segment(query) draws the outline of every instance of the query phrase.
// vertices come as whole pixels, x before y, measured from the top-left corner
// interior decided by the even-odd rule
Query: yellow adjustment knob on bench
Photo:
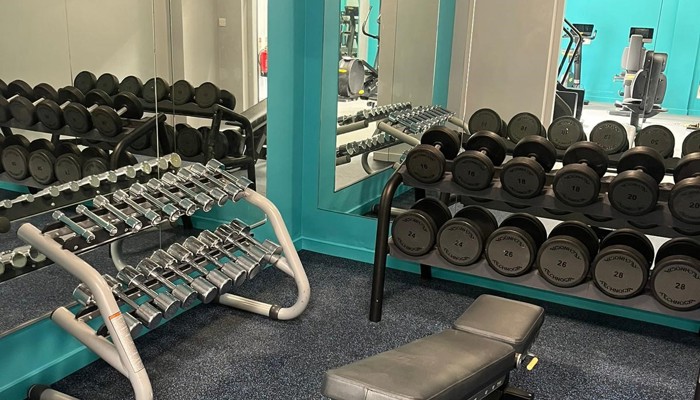
[[[526,367],[528,371],[532,371],[534,369],[538,362],[539,361],[537,357],[533,357]]]

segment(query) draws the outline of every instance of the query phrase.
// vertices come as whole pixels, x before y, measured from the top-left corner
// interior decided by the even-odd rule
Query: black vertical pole
[[[369,319],[373,322],[377,322],[381,321],[386,264],[388,253],[388,243],[389,229],[392,201],[397,188],[402,182],[402,175],[396,171],[388,180],[381,195],[379,206],[377,224],[377,230],[375,246],[374,265]]]

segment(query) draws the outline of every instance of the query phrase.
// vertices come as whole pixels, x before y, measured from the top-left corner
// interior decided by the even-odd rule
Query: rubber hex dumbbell
[[[61,142],[56,148],[56,155],[57,155],[54,167],[56,177],[59,182],[64,183],[81,180],[83,176],[82,170],[83,164],[81,152],[76,144],[69,142]]]
[[[435,245],[438,232],[443,225],[451,218],[451,213],[446,205],[439,200],[434,198],[423,198],[415,203],[411,208],[394,219],[392,226],[392,239],[397,248],[404,253],[413,256],[420,256],[426,254],[432,250]]]
[[[664,159],[672,157],[675,147],[675,137],[672,131],[667,127],[660,125],[649,125],[638,132],[635,137],[635,146],[643,146],[650,147],[656,150]]]
[[[674,178],[675,184],[669,195],[668,206],[672,215],[679,220],[691,224],[696,224],[700,223],[700,153],[694,152],[683,157],[678,163],[674,169]]]
[[[553,228],[548,238],[540,247],[537,257],[537,266],[541,277],[554,286],[563,287],[573,287],[585,281],[589,275],[590,266],[599,249],[599,240],[597,234],[589,225],[576,221],[565,221]]]
[[[106,151],[96,147],[88,147],[82,150],[81,154],[83,162],[82,163],[82,176],[98,175],[107,172],[109,169],[109,156]]]
[[[481,131],[488,131],[496,133],[502,137],[507,137],[507,124],[496,111],[488,108],[482,108],[473,113],[468,122],[468,128],[471,133],[475,133]]]
[[[611,204],[616,210],[628,215],[643,215],[653,210],[657,203],[659,190],[658,186],[665,174],[665,168],[663,160],[658,152],[652,148],[640,146],[632,148],[623,154],[617,165],[618,175],[611,181],[608,191],[608,197]]]
[[[524,138],[527,136],[534,135],[545,137],[546,135],[546,130],[537,116],[528,112],[524,112],[514,115],[507,124],[507,137],[512,143],[517,144]]]
[[[643,291],[648,281],[650,267],[654,257],[654,249],[652,244],[645,235],[632,229],[624,228],[611,232],[601,240],[601,250],[595,258],[591,267],[593,280],[596,286],[607,296],[621,299],[634,297]]]
[[[547,138],[554,145],[557,150],[567,150],[572,145],[577,142],[586,141],[586,136],[583,126],[579,120],[574,117],[568,116],[563,116],[554,120],[550,125],[547,131]]]
[[[663,244],[657,252],[653,271],[650,282],[651,291],[655,298],[664,306],[671,309],[681,311],[688,311],[700,308],[700,262],[698,258],[700,251],[700,244],[695,240],[684,237],[679,237],[670,240]]]
[[[421,144],[413,148],[406,156],[405,165],[410,176],[423,183],[434,183],[443,178],[446,168],[446,160],[451,160],[456,157],[459,151],[461,142],[459,133],[449,128],[442,126],[436,126],[427,130],[421,137]]]
[[[7,92],[8,90],[8,86],[1,78],[0,80],[0,96],[4,97],[8,96]]]
[[[629,142],[627,136],[627,130],[621,123],[611,120],[607,120],[601,122],[594,126],[589,135],[590,141],[598,143],[605,151],[609,155],[621,153],[629,149]]]
[[[39,121],[48,129],[57,130],[65,126],[63,111],[70,103],[77,103],[82,104],[86,102],[85,96],[83,94],[79,89],[71,86],[66,86],[66,87],[59,89],[57,93],[57,101],[47,99],[36,105],[36,115]]]
[[[556,150],[552,144],[546,139],[540,136],[531,135],[523,138],[515,147],[513,151],[513,158],[504,165],[501,171],[500,178],[501,183],[504,190],[513,196],[526,199],[534,197],[542,193],[546,180],[546,173],[550,171],[556,162]]]
[[[67,125],[75,132],[84,134],[93,129],[93,125],[91,116],[92,112],[100,106],[112,106],[112,99],[108,94],[100,90],[94,89],[87,93],[84,104],[78,103],[69,103],[63,110],[64,119]]]
[[[97,77],[92,73],[88,71],[82,71],[78,73],[74,79],[73,86],[79,89],[82,93],[86,94],[95,88],[97,81]]]
[[[46,139],[37,139],[32,141],[27,149],[29,153],[28,160],[28,166],[30,174],[38,184],[48,185],[56,181],[55,170],[56,159],[57,159],[55,146],[52,142]]]
[[[92,121],[94,126],[103,134],[112,138],[122,132],[123,126],[122,118],[140,119],[143,115],[143,107],[140,100],[133,94],[129,92],[122,92],[115,96],[113,100],[113,108],[108,106],[98,106],[92,113]]]
[[[122,81],[119,85],[119,93],[127,92],[131,93],[138,97],[142,97],[144,86],[142,80],[135,76],[128,76],[122,80]]]
[[[502,221],[501,225],[488,238],[485,247],[485,256],[488,263],[495,271],[503,275],[512,277],[522,275],[528,272],[536,261],[538,250],[547,237],[545,227],[539,219],[529,214],[518,213],[511,215]]]
[[[459,266],[466,266],[472,264],[481,258],[486,240],[498,228],[498,223],[491,212],[481,206],[467,206],[458,211],[454,216],[441,227],[437,235],[437,248],[440,255],[451,264]]]
[[[45,100],[51,100],[56,101],[58,97],[57,91],[50,85],[45,83],[42,83],[35,86],[33,90],[33,98],[29,99],[21,96],[15,98],[9,102],[9,108],[14,120],[22,126],[27,127],[34,125],[38,122],[36,110],[36,106]]]
[[[181,123],[175,126],[176,137],[175,144],[177,153],[185,157],[194,157],[202,153],[203,138],[201,132],[187,124]]]
[[[3,96],[0,96],[0,122],[7,122],[12,118],[12,114],[10,111],[10,102],[20,97],[31,99],[34,97],[33,89],[25,82],[20,80],[16,80],[7,85],[6,93],[7,97]]]
[[[453,162],[453,169],[452,178],[454,182],[463,187],[470,190],[481,190],[489,187],[492,183],[495,170],[495,166],[500,166],[505,158],[506,152],[505,141],[501,136],[489,131],[482,131],[472,134],[463,145],[465,151],[456,156]]]
[[[10,177],[16,180],[23,180],[29,176],[28,157],[29,159],[29,149],[30,141],[21,135],[14,134],[5,138],[3,143],[4,147],[1,154],[3,168]]]
[[[172,86],[170,90],[170,97],[174,105],[181,105],[186,104],[191,102],[195,96],[195,88],[187,81],[183,79],[175,82]]]
[[[120,84],[118,78],[114,75],[110,73],[104,73],[96,80],[95,88],[104,92],[111,96],[117,93],[119,89]]]
[[[569,206],[578,207],[592,204],[599,198],[601,186],[601,177],[606,173],[608,165],[608,157],[603,148],[595,142],[579,142],[571,145],[564,154],[563,161],[564,166],[556,172],[552,185],[555,195],[560,201]]]
[[[170,90],[170,86],[167,81],[162,78],[158,77],[149,79],[144,85],[143,92],[143,98],[146,102],[151,103],[155,103],[162,100],[166,99],[169,95]]]

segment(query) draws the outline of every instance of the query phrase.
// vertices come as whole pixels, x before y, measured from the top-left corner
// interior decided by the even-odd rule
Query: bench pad
[[[452,329],[448,329],[442,332],[423,338],[400,347],[326,372],[322,394],[336,400],[354,399],[375,400],[421,399],[442,400],[463,399],[479,392],[500,376],[504,377],[515,364],[515,354],[512,346],[477,335]]]

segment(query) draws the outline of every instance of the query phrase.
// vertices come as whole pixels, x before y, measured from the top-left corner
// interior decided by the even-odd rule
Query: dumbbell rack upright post
[[[86,284],[95,297],[96,308],[103,320],[111,341],[97,333],[83,321],[76,318],[74,314],[64,307],[59,308],[50,316],[55,322],[130,380],[136,400],[146,400],[154,398],[149,377],[136,348],[120,308],[107,283],[97,270],[76,255],[74,251],[74,242],[68,241],[62,243],[30,224],[25,224],[18,229],[18,236],[44,254],[50,259]],[[285,307],[227,293],[219,296],[217,301],[221,304],[262,315],[277,320],[290,320],[300,315],[307,307],[310,297],[310,287],[306,274],[281,215],[272,202],[248,187],[242,188],[240,194],[234,201],[244,199],[262,211],[266,216],[273,229],[281,247],[283,257],[278,258],[272,265],[294,279],[297,289],[297,299],[293,305]],[[70,397],[50,389],[45,389],[41,397],[66,399]],[[109,243],[112,239],[100,239],[99,234],[97,240],[99,245]],[[96,245],[89,245],[82,249]]]

